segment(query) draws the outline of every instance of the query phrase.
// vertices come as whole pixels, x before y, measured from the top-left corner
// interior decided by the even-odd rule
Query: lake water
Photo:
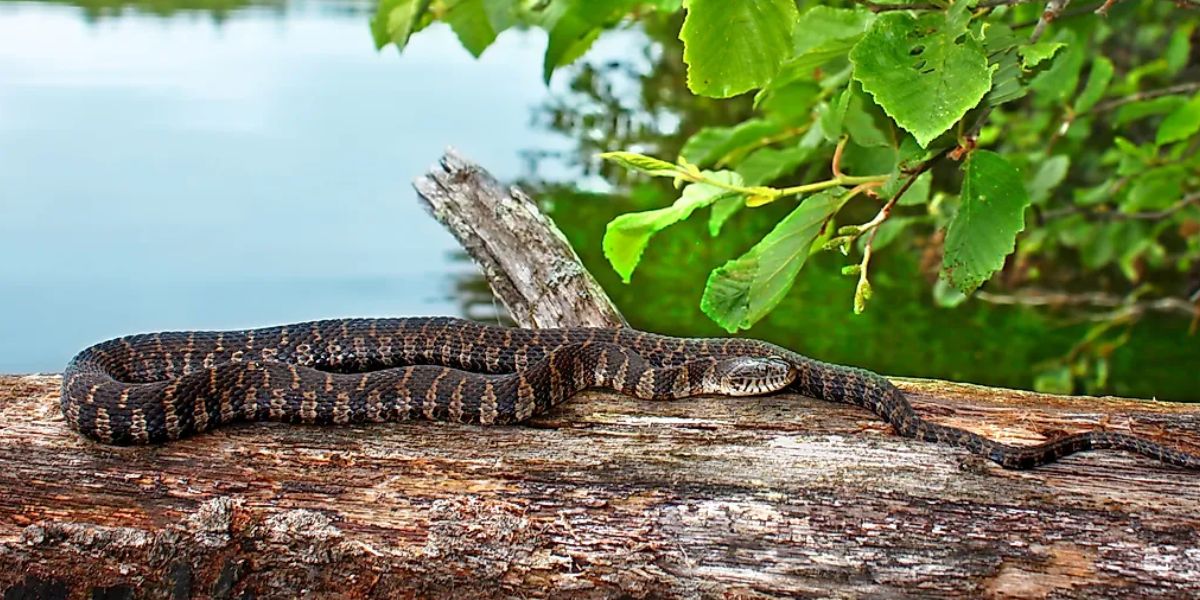
[[[126,12],[93,20],[83,9],[63,4],[0,2],[0,339],[0,372],[54,371],[90,342],[131,332],[180,328],[236,328],[331,316],[458,314],[452,282],[472,267],[452,257],[456,241],[420,209],[410,183],[452,145],[505,179],[522,174],[522,149],[562,147],[563,139],[530,128],[531,110],[550,93],[540,80],[544,37],[537,32],[508,32],[478,61],[465,52],[449,29],[438,24],[417,36],[402,57],[372,48],[365,7],[343,3],[300,3],[238,10],[222,21],[205,12],[181,12],[168,17]]]

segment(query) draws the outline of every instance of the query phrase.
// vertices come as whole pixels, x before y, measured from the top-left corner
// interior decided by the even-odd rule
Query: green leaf
[[[917,178],[905,193],[897,200],[897,204],[903,206],[907,206],[923,204],[928,201],[931,189],[932,173],[927,171],[918,176]],[[898,182],[902,185],[907,176]]]
[[[1067,45],[1060,41],[1043,41],[1019,47],[1017,51],[1021,58],[1022,66],[1027,69],[1032,69],[1044,61],[1053,57],[1058,51]]]
[[[688,139],[681,151],[681,155],[688,161],[701,167],[711,166],[741,147],[756,143],[781,131],[781,127],[777,124],[761,119],[751,119],[732,127],[705,127]]]
[[[718,199],[714,204],[713,202],[708,225],[710,236],[715,237],[719,234],[725,222],[745,206],[745,202],[742,196],[738,195],[731,195]]]
[[[1049,68],[1037,74],[1030,83],[1030,87],[1036,92],[1034,99],[1040,106],[1048,106],[1062,103],[1072,96],[1077,88],[1081,69],[1088,54],[1087,44],[1077,42],[1077,36],[1073,30],[1063,29],[1056,36],[1054,41],[1066,44],[1065,50],[1057,54]]]
[[[389,43],[394,44],[398,50],[403,50],[412,34],[420,28],[422,19],[426,14],[431,0],[382,0],[379,5],[370,25],[376,48],[381,49]]]
[[[1062,182],[1066,175],[1070,164],[1070,158],[1065,155],[1057,155],[1047,159],[1042,162],[1033,178],[1027,186],[1031,202],[1037,204],[1044,202],[1049,196],[1050,192]]]
[[[849,50],[853,42],[864,33],[875,19],[875,14],[863,8],[837,8],[817,4],[799,16],[793,37],[793,49],[795,56],[800,56],[826,46],[833,41],[851,42],[841,48],[843,53]]]
[[[810,119],[813,106],[819,98],[821,91],[820,86],[810,81],[795,81],[760,93],[756,98],[756,105],[770,121],[782,124],[796,124],[807,123]]]
[[[935,303],[939,306],[945,308],[953,308],[958,306],[967,300],[967,297],[942,279],[938,279],[933,286],[933,295]]]
[[[702,311],[728,332],[733,333],[740,329],[747,329],[773,309],[783,299],[810,253],[810,248],[828,219],[839,210],[845,201],[844,189],[831,189],[807,198],[758,243],[742,256],[714,270],[708,279],[701,302]]]
[[[1133,179],[1126,197],[1121,203],[1120,209],[1127,213],[1165,209],[1179,200],[1183,194],[1183,184],[1187,172],[1179,165],[1169,165],[1146,170],[1141,172]]]
[[[894,142],[890,133],[894,131],[878,106],[862,91],[860,86],[852,83],[845,93],[843,100],[845,107],[842,119],[842,126],[853,142],[863,147],[884,146],[892,146]]]
[[[1167,75],[1176,76],[1187,64],[1191,53],[1190,39],[1195,29],[1195,23],[1188,23],[1176,28],[1173,32],[1164,55],[1167,67]]]
[[[543,25],[548,30],[548,41],[543,63],[543,80],[549,82],[555,68],[569,64],[580,57],[588,50],[607,24],[620,19],[633,4],[635,0],[606,0],[602,2],[591,0],[555,0],[546,10]]]
[[[1118,108],[1113,119],[1114,126],[1121,127],[1133,121],[1150,116],[1168,114],[1188,102],[1184,96],[1176,95],[1170,95],[1157,98],[1129,103]]]
[[[1015,53],[1010,51],[995,56],[993,60],[994,69],[992,89],[987,93],[986,102],[991,106],[997,106],[1024,97],[1028,92],[1027,88],[1022,84],[1022,72]]]
[[[965,294],[970,294],[1004,265],[1005,257],[1013,251],[1017,234],[1024,229],[1024,212],[1030,203],[1020,173],[1001,156],[991,151],[977,150],[967,160],[961,196],[962,203],[948,228],[945,240],[942,275],[953,286]]]
[[[510,0],[482,0],[483,7],[488,22],[496,33],[505,30],[516,25],[522,21],[518,16],[518,6]]]
[[[1098,56],[1093,62],[1091,70],[1083,91],[1076,99],[1074,107],[1075,113],[1082,113],[1091,109],[1103,96],[1114,74],[1114,68],[1112,62],[1104,56]]]
[[[760,185],[768,183],[793,172],[813,154],[813,148],[803,145],[798,145],[790,148],[780,149],[767,147],[756,150],[739,163],[736,169],[742,176],[748,185]]]
[[[826,64],[837,59],[843,59],[875,19],[874,13],[864,9],[835,8],[818,4],[802,14],[794,31],[792,55],[783,64],[771,85],[772,88],[799,80],[810,80],[815,78],[816,70]]]
[[[652,157],[630,152],[615,151],[599,154],[599,158],[613,162],[628,169],[645,173],[654,176],[674,176],[680,172],[677,165]]]
[[[608,223],[602,245],[604,254],[624,282],[628,283],[651,236],[664,228],[687,218],[697,209],[711,204],[731,193],[724,188],[703,183],[693,183],[684,188],[680,198],[667,208],[620,215]],[[737,186],[743,185],[740,176],[731,171],[703,172],[711,180]]]
[[[680,34],[684,47],[683,59],[688,66],[687,83],[690,90],[698,95],[722,98],[736,95],[767,84],[775,74],[786,57],[791,55],[792,32],[799,16],[794,0],[688,0],[684,3],[687,12]]]
[[[992,86],[985,99],[990,106],[996,106],[1023,97],[1028,92],[1023,84],[1024,73],[1018,58],[1017,47],[1019,40],[1008,26],[995,23],[983,23],[981,29],[985,51],[989,58],[989,65],[993,69]]]
[[[849,103],[849,90],[843,90],[836,100],[826,104],[821,104],[818,108],[817,122],[827,142],[835,142],[842,137],[844,120]]]
[[[1200,94],[1198,94],[1189,101],[1170,113],[1159,126],[1156,137],[1156,145],[1160,146],[1187,139],[1196,134],[1200,129]]]
[[[490,21],[484,0],[452,0],[448,3],[446,13],[441,17],[453,30],[461,43],[472,55],[478,58],[496,39],[497,33]]]
[[[897,124],[912,133],[922,148],[949,129],[980,101],[991,86],[991,73],[986,56],[977,41],[967,32],[937,21],[946,17],[936,14],[927,14],[918,19],[907,13],[889,13],[879,18],[852,50],[849,57],[854,65],[854,77]]]

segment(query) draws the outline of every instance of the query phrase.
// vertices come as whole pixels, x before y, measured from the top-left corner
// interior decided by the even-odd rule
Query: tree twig
[[[1086,211],[1076,206],[1071,206],[1042,213],[1041,217],[1044,221],[1076,214],[1083,214],[1089,218],[1111,220],[1149,220],[1154,221],[1164,219],[1171,216],[1190,205],[1200,203],[1200,191],[1185,196],[1167,208],[1156,211],[1148,211],[1129,213],[1124,213],[1117,211]]]
[[[858,4],[876,13],[910,10],[923,11],[945,10],[950,3],[926,2],[899,3],[895,4],[874,2],[870,0],[858,0]],[[975,9],[1015,5],[1039,1],[1037,0],[982,0],[974,5]]]
[[[1112,99],[1095,105],[1089,112],[1096,113],[1110,111],[1124,105],[1139,101],[1148,100],[1164,96],[1200,91],[1200,81],[1193,81],[1153,90],[1147,90],[1119,98]]]
[[[1035,43],[1040,39],[1049,23],[1055,20],[1069,4],[1071,0],[1049,0],[1030,37],[1030,44]]]
[[[1103,321],[1140,315],[1149,312],[1176,313],[1188,316],[1194,315],[1200,309],[1194,304],[1182,298],[1166,297],[1143,300],[1132,300],[1126,297],[1102,292],[1087,292],[1077,293],[1059,292],[1036,289],[1030,289],[1011,294],[1004,294],[982,291],[978,291],[972,296],[990,304],[1038,307],[1053,307],[1072,306],[1079,307],[1112,308],[1117,310],[1089,315],[1088,320]]]

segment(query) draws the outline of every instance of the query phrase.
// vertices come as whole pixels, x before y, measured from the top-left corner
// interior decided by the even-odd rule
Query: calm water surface
[[[126,10],[119,16],[93,19],[82,9],[66,5],[0,2],[0,308],[0,372],[56,371],[80,348],[104,338],[137,331],[182,328],[236,328],[331,316],[457,314],[452,282],[472,267],[451,257],[457,243],[419,208],[410,183],[451,144],[506,179],[522,173],[521,149],[563,146],[563,140],[530,128],[530,111],[549,94],[539,77],[544,40],[538,33],[508,32],[478,61],[463,50],[449,29],[439,25],[418,35],[403,56],[372,49],[365,9],[351,4],[313,3],[237,10],[222,21],[205,12],[180,12],[168,18]]]

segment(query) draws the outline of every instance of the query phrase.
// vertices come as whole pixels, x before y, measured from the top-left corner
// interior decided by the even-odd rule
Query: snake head
[[[713,373],[713,381],[709,382],[712,388],[706,392],[710,393],[731,396],[749,396],[766,394],[781,391],[793,382],[798,373],[796,367],[791,363],[781,359],[769,357],[735,357],[719,361]]]

